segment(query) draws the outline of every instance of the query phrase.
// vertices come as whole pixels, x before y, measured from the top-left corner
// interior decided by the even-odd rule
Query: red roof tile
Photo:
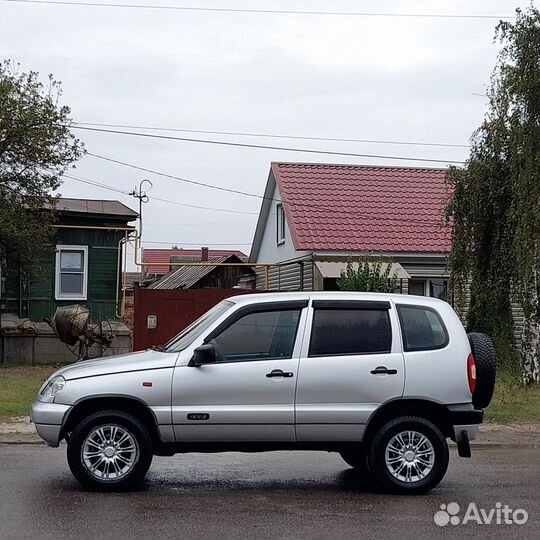
[[[154,263],[170,263],[173,256],[178,262],[181,258],[185,258],[187,262],[195,262],[201,260],[202,253],[201,249],[145,249],[143,251],[143,262]],[[236,250],[215,250],[209,249],[208,254],[209,258],[221,257],[235,255],[243,260],[247,260],[247,256],[243,252]],[[158,265],[154,266],[144,266],[144,275],[150,274],[163,275],[168,273],[172,268],[168,265]]]
[[[439,253],[449,252],[451,244],[451,226],[445,221],[444,210],[451,194],[450,186],[446,182],[446,170],[440,169],[362,166],[349,165],[273,163],[272,168],[284,205],[289,226],[297,250],[357,251]]]

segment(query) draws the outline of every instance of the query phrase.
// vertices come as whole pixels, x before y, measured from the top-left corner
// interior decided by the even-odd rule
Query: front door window
[[[233,323],[211,341],[215,348],[218,362],[235,362],[259,360],[284,359],[292,357],[300,315],[300,309],[292,309],[290,310],[253,312],[246,315]]]

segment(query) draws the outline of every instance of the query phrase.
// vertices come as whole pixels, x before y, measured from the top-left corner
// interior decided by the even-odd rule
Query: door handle
[[[373,371],[372,369],[370,373],[375,375],[382,374],[394,375],[398,373],[396,369],[389,369],[384,366],[378,366]]]
[[[266,374],[266,377],[270,378],[277,377],[283,377],[288,378],[293,377],[294,374],[291,372],[285,372],[279,369],[276,369],[271,371],[271,372]]]

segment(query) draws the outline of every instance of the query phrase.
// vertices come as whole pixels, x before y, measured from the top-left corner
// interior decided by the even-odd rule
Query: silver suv
[[[440,483],[449,463],[448,437],[457,442],[459,456],[470,457],[469,440],[474,439],[494,389],[495,358],[491,341],[484,334],[467,334],[449,303],[426,297],[369,293],[303,293],[245,294],[222,301],[161,348],[78,363],[59,370],[45,382],[31,411],[38,434],[51,446],[57,447],[64,438],[67,442],[67,459],[73,474],[85,488],[96,490],[132,489],[142,482],[154,455],[196,452],[295,450],[319,450],[339,452],[347,464],[369,474],[384,490],[405,493],[423,493]]]

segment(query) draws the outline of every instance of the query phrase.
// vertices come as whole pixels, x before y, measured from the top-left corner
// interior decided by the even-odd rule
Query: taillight
[[[468,355],[467,364],[467,371],[469,387],[472,395],[474,394],[476,387],[476,369],[475,360],[472,353]]]

